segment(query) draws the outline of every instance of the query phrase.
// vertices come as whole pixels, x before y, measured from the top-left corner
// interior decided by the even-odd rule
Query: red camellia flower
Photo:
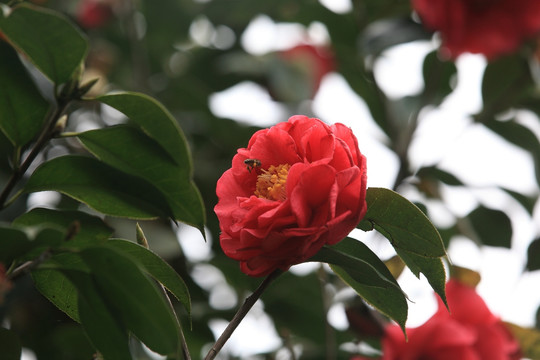
[[[442,49],[448,56],[455,58],[459,55],[466,52],[484,54],[489,60],[501,54],[514,52],[525,39],[532,36],[540,31],[540,1],[536,0],[412,0],[412,5],[426,27],[440,32],[443,44]]]
[[[320,250],[322,246],[335,244],[345,237],[358,223],[366,213],[366,159],[359,151],[357,140],[349,128],[341,124],[329,126],[317,119],[297,115],[268,129],[260,130],[253,135],[247,147],[238,150],[232,161],[232,168],[226,171],[217,183],[218,203],[214,209],[219,219],[221,231],[220,240],[222,248],[226,255],[240,262],[241,271],[252,276],[264,276],[278,269],[285,271],[292,265],[307,260]]]
[[[452,279],[448,283],[446,289],[450,313],[439,298],[439,310],[425,323],[419,327],[407,330],[408,342],[406,341],[400,328],[396,325],[387,327],[382,343],[383,355],[381,360],[415,360],[419,359],[442,360],[520,360],[521,356],[519,345],[499,318],[492,314],[481,297],[476,292],[473,288]],[[365,359],[356,356],[356,360]]]

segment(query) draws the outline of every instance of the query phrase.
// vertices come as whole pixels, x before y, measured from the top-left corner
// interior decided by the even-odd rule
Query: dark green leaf
[[[520,203],[527,212],[531,215],[533,214],[534,209],[536,202],[536,196],[528,196],[512,190],[504,188],[500,188],[514,198],[516,201]]]
[[[78,309],[80,316],[80,320],[90,340],[103,356],[105,360],[132,360],[128,345],[128,331],[118,316],[114,307],[111,307],[109,302],[104,298],[100,288],[93,277],[89,274],[82,272],[71,270],[63,270],[64,273],[78,290]]]
[[[484,106],[482,117],[491,117],[496,114],[509,108],[516,101],[526,93],[534,84],[530,72],[527,58],[520,55],[513,55],[499,58],[489,62],[484,73],[482,85],[482,95]]]
[[[540,238],[537,238],[530,243],[528,247],[527,254],[527,259],[526,270],[531,271],[539,270],[540,268]]]
[[[0,124],[0,128],[14,146],[21,147],[30,142],[37,134],[42,126],[49,107],[47,101],[42,97],[29,75],[24,68],[19,59],[16,53],[7,43],[0,41],[0,85]]]
[[[60,253],[52,257],[41,265],[31,273],[36,287],[43,295],[57,307],[77,322],[81,322],[78,307],[78,300],[79,298],[77,289],[64,273],[65,270],[88,273],[91,271],[88,267],[82,260],[79,255],[72,253]]]
[[[7,17],[0,17],[0,29],[13,45],[31,61],[40,70],[51,80],[57,84],[61,84],[69,80],[82,63],[87,53],[88,44],[84,36],[68,19],[56,12],[28,4],[22,4],[12,9]]]
[[[373,306],[399,323],[404,328],[407,315],[407,308],[406,297],[394,278],[386,266],[366,245],[359,241],[348,238],[331,247],[323,247],[311,260],[325,262],[331,264],[332,269],[363,298]]]
[[[432,178],[437,180],[445,184],[453,186],[464,186],[463,182],[454,175],[438,168],[434,166],[430,166],[428,167],[424,167],[419,170],[416,175],[421,178]]]
[[[100,292],[104,298],[114,309],[128,329],[134,333],[137,337],[151,349],[161,354],[173,354],[177,351],[179,332],[175,316],[165,300],[163,295],[154,284],[128,256],[123,255],[112,247],[101,246],[86,249],[81,252],[81,256],[91,269]]]
[[[159,143],[134,127],[122,125],[113,127],[85,132],[78,136],[86,148],[102,161],[126,173],[143,178],[160,190],[168,201],[176,219],[202,228],[204,224],[204,217],[201,217],[202,205],[198,192],[191,178],[191,168],[188,161],[180,165],[175,160],[165,148]],[[183,140],[179,136],[178,141]]]
[[[48,190],[59,191],[103,213],[108,215],[140,219],[150,219],[160,217],[166,218],[171,215],[169,207],[162,194],[150,184],[142,179],[123,173],[92,158],[77,156],[63,156],[51,160],[38,167],[32,175],[25,187],[25,192],[34,192]]]
[[[364,218],[357,227],[365,231],[376,230],[385,236],[391,243],[396,248],[402,249],[425,257],[438,257],[445,256],[446,252],[441,238],[437,230],[422,211],[412,203],[397,193],[391,190],[382,188],[368,188],[366,198],[368,210]]]
[[[188,314],[191,312],[191,302],[188,288],[182,279],[174,269],[161,258],[150,250],[143,247],[135,243],[126,240],[112,239],[106,245],[111,246],[123,254],[127,254],[135,258],[143,270],[159,282],[177,298],[187,310]]]
[[[29,240],[24,232],[18,229],[6,227],[0,227],[0,262],[8,264],[16,258],[22,255],[29,249],[31,245]]]
[[[425,85],[423,93],[425,101],[430,104],[440,104],[444,99],[448,95],[452,92],[456,84],[452,84],[456,77],[457,68],[453,61],[442,61],[437,50],[427,55],[424,60],[423,67],[423,76]]]
[[[0,347],[3,360],[20,360],[21,356],[22,348],[20,340],[18,336],[13,331],[0,327]]]
[[[470,221],[473,228],[481,243],[485,245],[510,248],[512,235],[512,226],[509,217],[503,212],[499,210],[490,209],[483,206],[480,206],[467,215],[467,219]]]
[[[431,286],[440,297],[444,303],[448,306],[445,292],[446,286],[446,272],[441,258],[427,258],[402,249],[396,248],[396,251],[399,256],[414,274],[419,278],[420,273],[424,274]]]
[[[484,123],[485,126],[509,142],[525,150],[530,153],[534,161],[536,179],[538,184],[540,184],[540,142],[534,133],[529,128],[514,121],[499,121],[494,119]]]
[[[57,210],[42,208],[35,208],[30,211],[22,215],[13,221],[13,225],[21,227],[36,226],[53,226],[64,230],[68,234],[70,242],[77,242],[78,245],[83,244],[92,244],[98,242],[102,242],[109,238],[113,231],[105,222],[98,217],[79,211],[61,210]]]

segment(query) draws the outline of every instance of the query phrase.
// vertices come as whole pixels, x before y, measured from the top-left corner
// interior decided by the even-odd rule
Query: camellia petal
[[[240,270],[251,276],[265,276],[277,269],[286,270],[291,266],[305,261],[314,255],[325,245],[335,244],[345,237],[358,223],[366,212],[366,162],[358,147],[358,142],[350,129],[341,124],[330,126],[317,119],[297,115],[268,129],[257,131],[250,140],[246,148],[239,149],[232,161],[232,168],[226,171],[218,181],[216,191],[219,200],[214,209],[221,225],[220,243],[225,254],[240,262]]]

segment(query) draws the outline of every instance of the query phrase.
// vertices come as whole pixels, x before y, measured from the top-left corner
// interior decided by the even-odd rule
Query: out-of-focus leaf
[[[490,118],[494,115],[511,107],[515,101],[519,100],[534,84],[531,75],[529,65],[526,58],[520,55],[513,55],[499,58],[489,62],[485,70],[482,83],[482,95],[484,106],[483,112],[479,116],[482,118]]]
[[[91,271],[78,255],[73,253],[61,253],[54,256],[41,265],[35,270],[31,274],[36,287],[45,297],[59,309],[64,312],[74,320],[81,323],[78,306],[79,296],[76,287],[64,273],[65,270],[89,273]]]
[[[404,331],[408,308],[405,295],[388,269],[380,259],[365,245],[359,241],[348,238],[331,247],[324,247],[311,260],[326,262],[330,264],[333,271],[339,276],[360,295],[363,299],[383,313],[396,321]]]
[[[59,191],[107,215],[141,219],[150,219],[160,217],[166,218],[172,215],[168,204],[161,193],[149,183],[142,179],[121,172],[92,158],[77,156],[64,156],[56,158],[44,163],[36,169],[25,186],[25,192],[34,192],[48,190]]]
[[[19,257],[27,251],[31,245],[29,240],[24,232],[18,229],[6,227],[0,227],[0,262],[8,264],[15,258]]]
[[[191,179],[191,169],[188,162],[180,166],[160,144],[134,127],[123,125],[113,127],[85,132],[78,136],[86,148],[102,161],[126,173],[143,178],[160,190],[172,209],[175,219],[199,226],[203,226],[205,219],[200,217],[201,204],[197,202],[199,194]]]
[[[428,167],[424,167],[419,170],[416,175],[421,178],[432,178],[437,180],[445,184],[453,186],[464,186],[463,182],[453,174],[446,171],[440,169],[434,166],[430,166]]]
[[[0,85],[0,128],[14,146],[22,147],[33,139],[42,127],[49,105],[46,100],[42,97],[29,75],[24,68],[19,59],[16,53],[7,43],[0,41]]]
[[[510,331],[514,337],[518,341],[520,350],[523,352],[523,357],[535,360],[540,359],[540,332],[538,329],[522,327],[508,322],[504,322],[504,324]]]
[[[77,241],[78,244],[90,244],[104,241],[112,234],[113,230],[104,222],[99,217],[93,216],[83,212],[67,210],[57,210],[42,208],[35,208],[20,216],[12,222],[14,226],[22,227],[51,225],[70,233],[68,235],[70,241]]]
[[[159,282],[179,300],[185,308],[189,314],[191,311],[191,302],[189,292],[187,287],[183,280],[174,269],[161,258],[150,250],[130,241],[117,239],[112,239],[106,243],[124,254],[127,254],[137,259],[138,264],[142,266],[142,269]]]
[[[535,196],[528,196],[509,189],[503,188],[500,189],[504,191],[507,193],[511,196],[522,205],[527,212],[531,215],[533,214],[534,208],[537,200]]]
[[[118,316],[115,308],[111,307],[109,302],[102,295],[101,289],[90,274],[73,270],[63,270],[64,273],[78,290],[78,309],[81,322],[90,340],[103,356],[105,360],[132,360],[128,345],[128,331]]]
[[[21,356],[22,348],[20,340],[18,336],[13,331],[0,327],[0,347],[2,355],[2,359],[7,360],[20,360]]]
[[[481,280],[481,275],[476,271],[454,265],[450,267],[451,278],[457,279],[461,283],[473,288],[475,288]]]
[[[383,19],[370,23],[364,30],[361,37],[360,48],[364,55],[373,55],[378,56],[385,50],[393,46],[417,40],[427,40],[431,38],[432,34],[427,32],[422,25],[412,20],[410,16],[404,17]]]
[[[539,270],[540,268],[540,238],[537,238],[530,243],[528,247],[527,254],[527,259],[526,270],[531,271]]]
[[[396,249],[398,248],[425,257],[438,257],[445,256],[446,252],[441,238],[437,230],[422,211],[412,203],[400,195],[391,190],[383,188],[368,188],[366,198],[368,210],[363,220],[359,223],[358,228],[365,231],[370,231],[375,229],[386,237]]]
[[[397,253],[405,263],[410,270],[419,278],[421,272],[425,276],[431,286],[440,297],[443,302],[447,305],[446,292],[446,274],[443,263],[441,258],[427,258],[400,248],[395,248]]]
[[[25,3],[13,8],[8,15],[0,18],[0,30],[16,48],[20,52],[26,56],[29,60],[51,80],[57,84],[62,84],[70,79],[78,67],[82,64],[87,52],[88,45],[84,36],[69,20],[59,13]]]
[[[439,56],[438,51],[434,51],[427,55],[424,60],[423,67],[424,89],[423,94],[423,98],[426,103],[433,104],[440,104],[444,99],[448,95],[453,91],[455,85],[453,81],[456,77],[457,68],[453,61],[443,61]]]
[[[533,158],[535,167],[535,172],[537,183],[540,184],[540,142],[534,133],[529,128],[514,121],[504,121],[492,120],[484,123],[485,126],[509,142],[529,152]]]
[[[512,235],[512,226],[509,217],[503,212],[499,210],[490,209],[483,206],[478,207],[466,216],[470,222],[476,234],[483,245],[502,247],[510,248]]]
[[[136,336],[152,350],[161,354],[176,354],[178,344],[179,332],[175,316],[166,302],[162,293],[131,259],[112,247],[106,246],[95,247],[84,249],[80,254],[83,259],[89,266],[96,281],[99,292],[115,311],[129,330],[133,332]]]

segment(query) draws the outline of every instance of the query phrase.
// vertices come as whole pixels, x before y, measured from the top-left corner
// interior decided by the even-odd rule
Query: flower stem
[[[214,359],[243,319],[272,281],[276,279],[283,272],[278,269],[268,275],[254,292],[250,296],[246,298],[244,302],[226,328],[217,340],[206,356],[204,360],[210,360]]]

